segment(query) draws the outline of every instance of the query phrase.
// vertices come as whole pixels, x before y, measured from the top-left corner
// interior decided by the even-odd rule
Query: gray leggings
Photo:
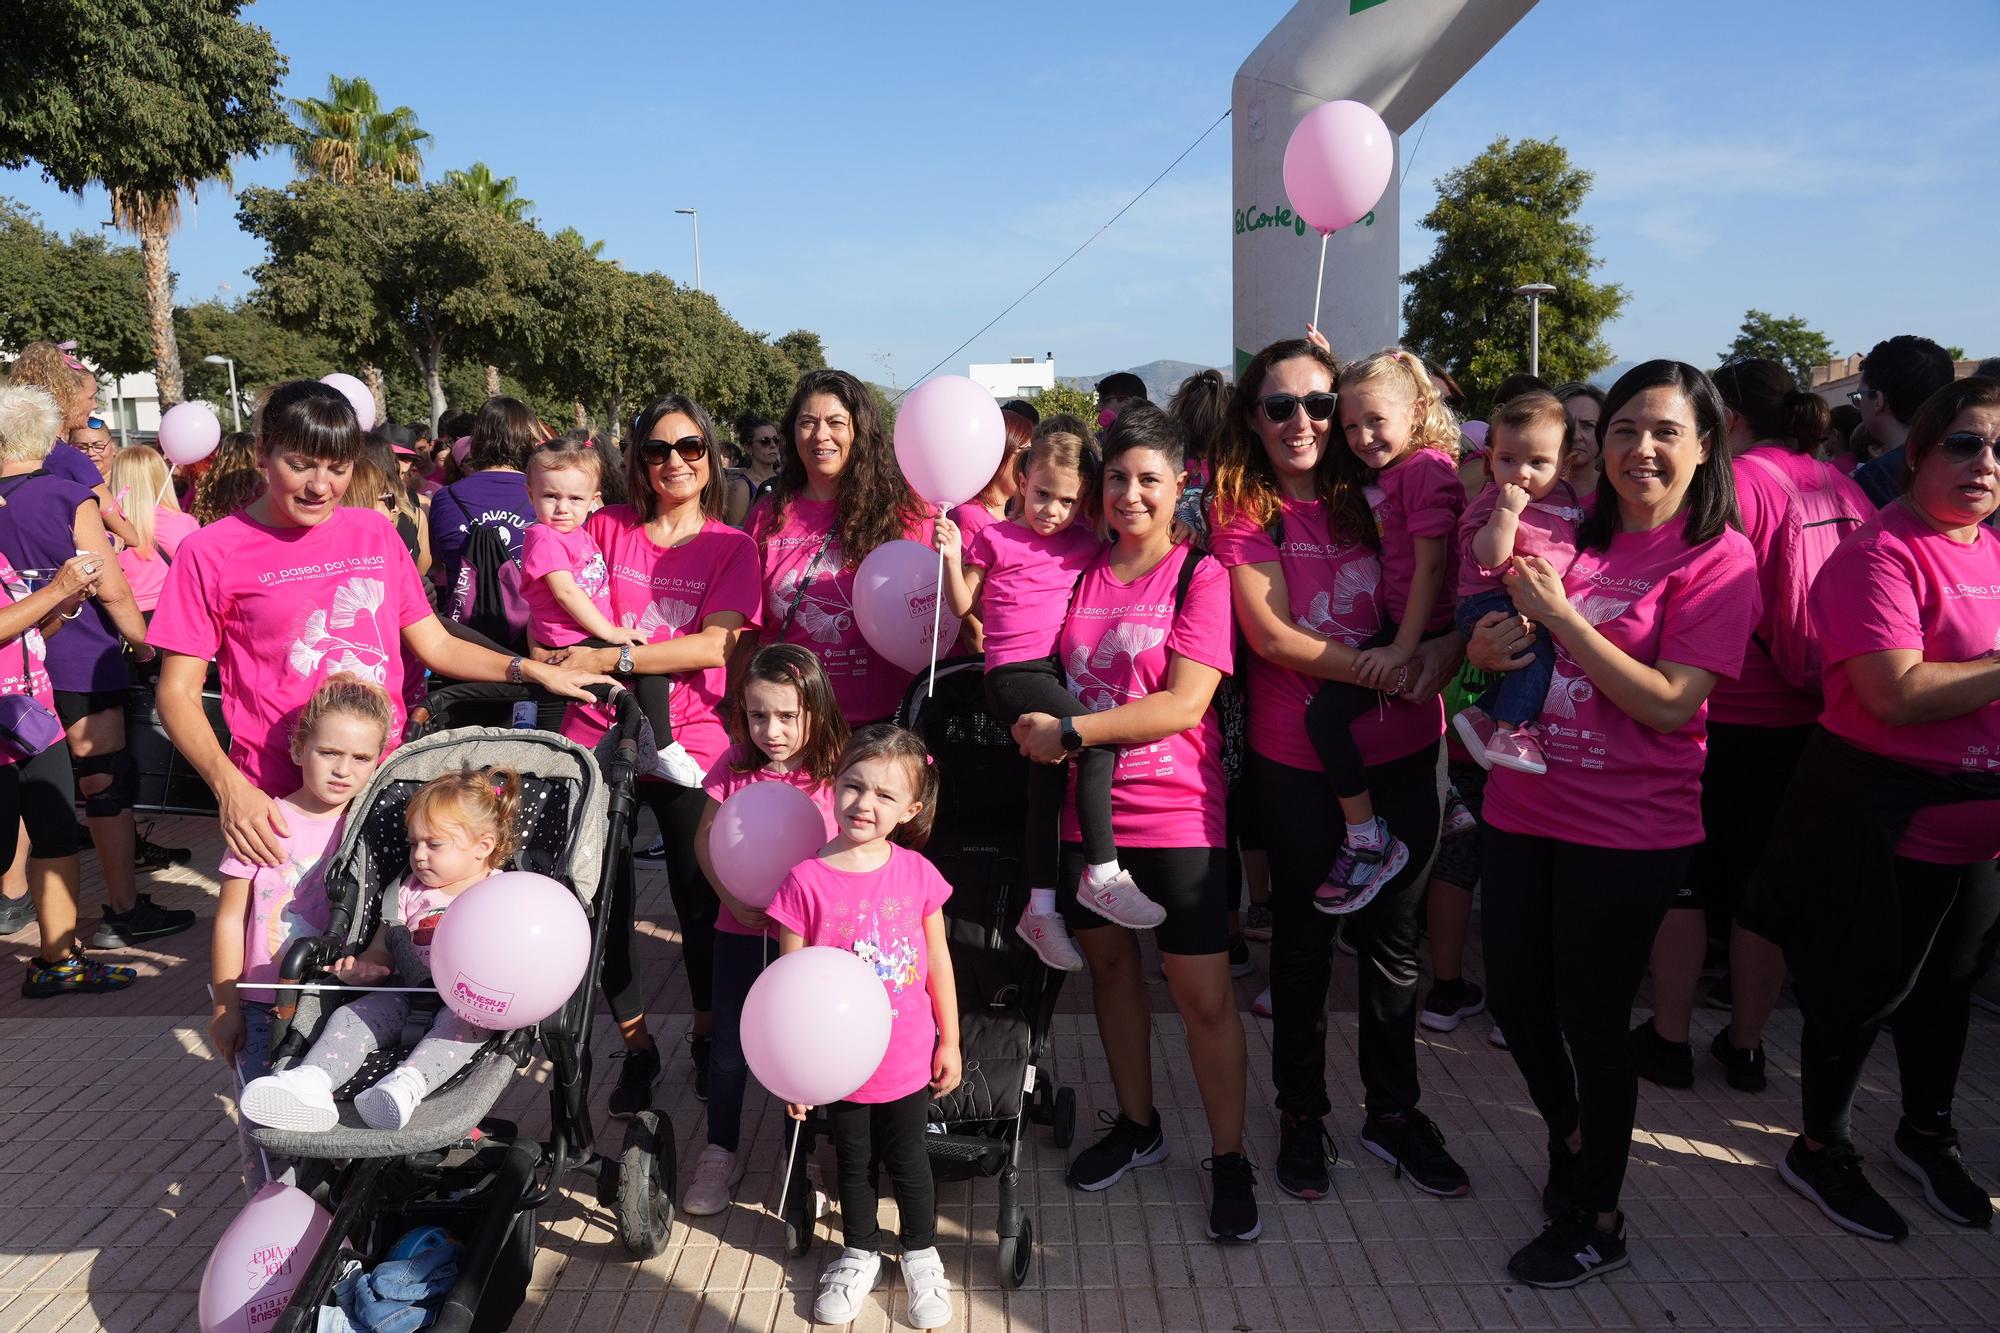
[[[358,1072],[368,1056],[383,1047],[399,1045],[410,1010],[409,996],[397,993],[376,992],[365,995],[334,1012],[302,1063],[325,1071],[336,1089]],[[439,1009],[428,1032],[403,1063],[422,1076],[427,1090],[434,1090],[467,1066],[492,1033],[470,1025],[446,1008]]]

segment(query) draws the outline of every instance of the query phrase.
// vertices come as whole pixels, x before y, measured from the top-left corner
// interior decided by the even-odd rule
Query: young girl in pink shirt
[[[537,448],[528,460],[527,486],[536,521],[523,532],[523,569],[531,639],[550,648],[613,647],[628,650],[648,643],[648,631],[614,623],[609,595],[610,577],[605,556],[583,523],[601,505],[602,458],[589,444],[557,439]],[[702,766],[674,739],[670,713],[672,677],[660,673],[627,677],[652,728],[657,756],[655,773],[680,786],[701,786]]]
[[[1078,903],[1122,926],[1150,929],[1165,919],[1164,909],[1143,894],[1119,863],[1112,827],[1111,790],[1117,750],[1082,746],[1071,719],[1092,710],[1072,694],[1056,646],[1077,580],[1103,548],[1090,525],[1076,521],[1094,505],[1096,450],[1082,422],[1064,414],[1042,423],[1019,461],[1018,513],[982,528],[965,555],[953,521],[939,518],[936,542],[944,556],[946,601],[960,617],[978,611],[984,625],[987,702],[995,720],[1010,728],[1021,716],[1040,713],[1063,719],[1064,744],[1078,775],[1076,803],[1086,865],[1078,889]],[[1031,899],[1015,929],[1050,968],[1080,971],[1084,962],[1057,909],[1058,847],[1056,826],[1069,778],[1063,765],[1040,765],[1030,775],[1025,860]]]
[[[680,1205],[689,1215],[706,1216],[725,1211],[746,1167],[739,1149],[741,1109],[747,1076],[739,1023],[747,994],[767,962],[770,939],[767,913],[735,900],[709,861],[709,837],[720,804],[742,789],[763,780],[787,783],[806,793],[822,813],[828,838],[838,836],[831,782],[850,735],[819,659],[799,645],[771,644],[756,652],[734,690],[730,720],[734,746],[712,766],[703,785],[709,798],[693,837],[701,870],[721,901],[714,936],[713,1027],[706,1106],[708,1139]]]
[[[872,966],[892,1001],[892,1025],[888,1049],[875,1074],[849,1097],[826,1108],[836,1154],[845,1249],[823,1274],[812,1314],[815,1324],[851,1323],[881,1276],[875,1161],[890,1173],[898,1208],[909,1323],[922,1330],[951,1322],[950,1285],[937,1249],[935,1189],[925,1142],[930,1101],[957,1088],[962,1074],[955,985],[941,908],[952,888],[919,852],[932,828],[939,777],[921,738],[894,725],[876,724],[857,731],[839,762],[834,795],[838,832],[818,854],[792,870],[766,912],[778,928],[782,953],[813,945],[849,949]],[[796,1119],[811,1108],[797,1105],[787,1108]]]

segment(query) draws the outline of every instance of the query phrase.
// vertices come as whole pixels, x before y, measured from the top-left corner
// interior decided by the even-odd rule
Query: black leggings
[[[0,765],[0,870],[11,865],[17,853],[21,825],[26,825],[31,859],[50,860],[75,856],[79,849],[71,759],[66,746],[59,741],[24,762]]]
[[[700,1014],[712,1010],[714,927],[720,902],[701,870],[695,855],[694,834],[708,798],[704,790],[655,781],[637,783],[638,798],[656,817],[666,848],[665,869],[682,939],[683,959],[693,1010]],[[622,1023],[644,1013],[645,996],[636,961],[633,905],[628,894],[623,902],[613,902],[607,922],[607,938],[601,986],[614,1016]]]
[[[1082,716],[1092,711],[1068,691],[1058,659],[1052,657],[996,667],[984,676],[988,709],[1001,724],[1010,728],[1021,716],[1039,712],[1060,718]],[[1025,862],[1028,888],[1057,888],[1059,818],[1069,776],[1064,765],[1035,764],[1029,767]],[[1087,747],[1072,754],[1070,766],[1076,769],[1076,803],[1079,828],[1087,864],[1112,862],[1117,856],[1112,831],[1111,788],[1118,757],[1118,747]]]
[[[1370,710],[1383,706],[1380,691],[1352,683],[1324,681],[1305,710],[1305,728],[1308,740],[1324,769],[1324,782],[1337,800],[1349,800],[1369,793],[1369,786],[1360,750],[1352,737],[1352,726]],[[1387,624],[1361,646],[1362,650],[1393,644],[1398,626]]]
[[[1608,849],[1507,832],[1485,827],[1481,871],[1487,975],[1492,1012],[1552,1138],[1564,1139],[1581,1127],[1577,1202],[1596,1213],[1616,1210],[1630,1150],[1638,1087],[1628,1039],[1631,1007],[1661,922],[1685,879],[1693,847],[1662,850]]]
[[[633,691],[654,734],[657,749],[663,749],[674,740],[670,714],[671,689],[675,678],[672,674],[634,674],[619,678]],[[621,646],[593,637],[582,640],[582,646],[594,648],[615,648]]]
[[[837,1185],[845,1247],[878,1253],[883,1237],[878,1218],[875,1160],[888,1169],[899,1216],[899,1238],[904,1254],[934,1246],[936,1231],[935,1186],[926,1143],[926,1128],[932,1096],[927,1085],[904,1097],[887,1103],[835,1102],[826,1108],[830,1137],[837,1157]]]
[[[1885,1018],[1895,1014],[1894,1040],[1901,1078],[1903,1113],[1920,1130],[1930,1132],[1947,1126],[1967,1037],[1971,991],[1993,958],[2000,935],[2000,861],[1951,866],[1896,857],[1894,885],[1882,888],[1870,915],[1850,922],[1850,932],[1878,942],[1901,962],[1884,980],[1885,990],[1860,1004],[1843,1004],[1850,1018],[1812,1001],[1806,988],[1799,993],[1804,1018],[1801,1049],[1804,1130],[1808,1137],[1823,1143],[1851,1144],[1851,1108],[1869,1052]]]

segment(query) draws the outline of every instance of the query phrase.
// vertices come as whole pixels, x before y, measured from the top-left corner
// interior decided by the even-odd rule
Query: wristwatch
[[[632,650],[630,645],[620,645],[616,669],[619,674],[631,674],[634,669]]]
[[[1061,720],[1060,729],[1061,746],[1066,753],[1074,754],[1084,747],[1084,743],[1075,726],[1074,718],[1065,717]]]
[[[523,668],[523,657],[516,655],[509,659],[506,670],[506,678],[508,683],[518,685],[524,682]]]

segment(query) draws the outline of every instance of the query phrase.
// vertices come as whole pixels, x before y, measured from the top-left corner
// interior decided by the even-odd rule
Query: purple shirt
[[[51,474],[91,488],[103,483],[105,479],[90,458],[80,450],[59,439],[43,460],[43,470]]]
[[[17,570],[55,570],[76,554],[74,522],[79,508],[97,503],[88,487],[43,472],[0,482],[6,505],[0,509],[0,551]],[[123,661],[120,639],[100,607],[91,601],[72,622],[48,639],[47,667],[55,689],[72,693],[129,689],[130,681]]]
[[[521,560],[523,531],[535,521],[524,474],[518,472],[489,470],[471,474],[434,495],[429,518],[431,549],[441,587],[450,590],[456,585],[459,564],[473,523],[485,523],[499,528],[515,561]]]

